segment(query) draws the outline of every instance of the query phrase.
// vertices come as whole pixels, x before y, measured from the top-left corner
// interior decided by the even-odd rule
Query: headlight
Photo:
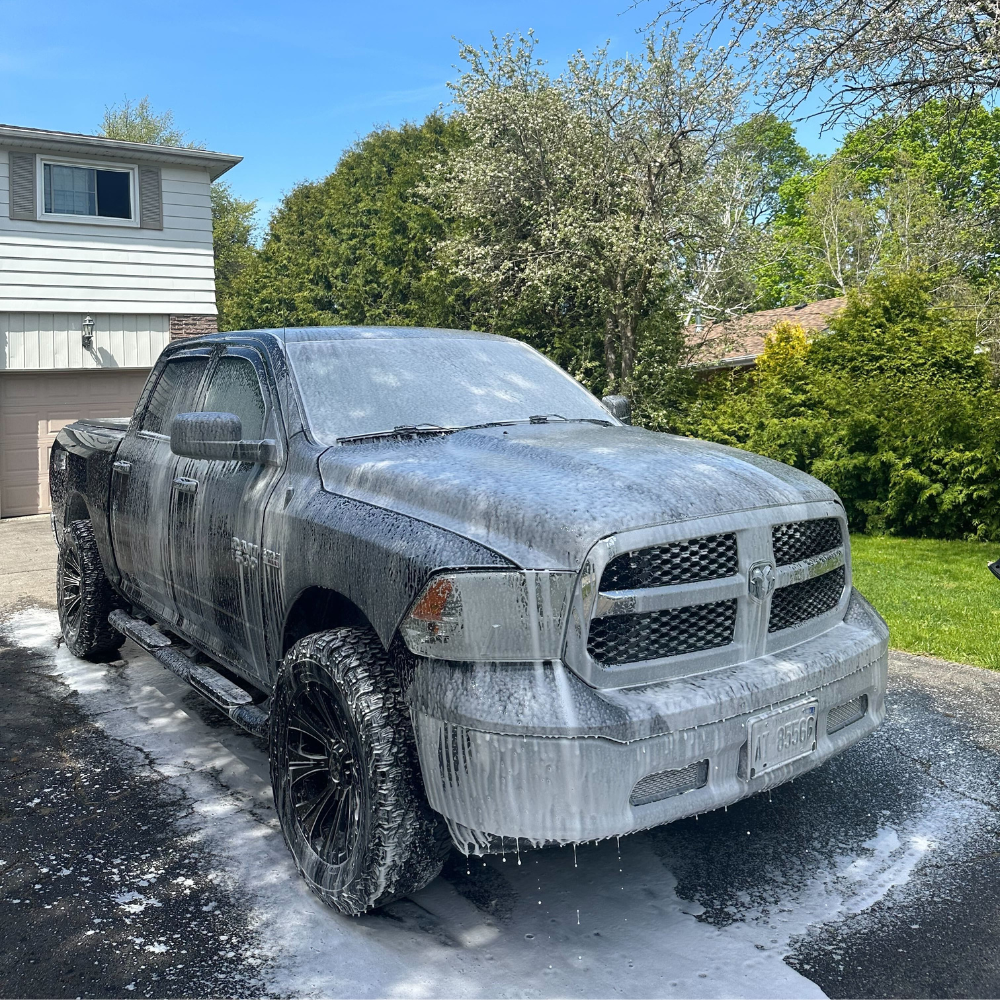
[[[402,623],[400,630],[407,647],[415,654],[439,659],[473,661],[501,661],[555,659],[561,655],[564,630],[576,577],[575,573],[540,571],[470,571],[440,574],[430,580]]]

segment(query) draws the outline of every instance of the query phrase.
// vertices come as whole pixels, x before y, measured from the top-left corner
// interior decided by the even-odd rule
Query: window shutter
[[[37,219],[36,208],[35,160],[35,154],[10,151],[8,155],[9,161],[9,215],[11,219],[22,220],[33,220]]]
[[[161,173],[160,169],[156,167],[139,166],[140,228],[155,229],[163,229]]]

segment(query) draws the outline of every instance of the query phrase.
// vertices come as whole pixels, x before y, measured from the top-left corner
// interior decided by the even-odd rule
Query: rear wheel
[[[284,836],[299,869],[314,892],[326,902],[347,914],[360,914],[424,887],[438,874],[451,843],[442,820],[427,805],[421,784],[410,720],[395,673],[377,636],[367,629],[345,628],[310,635],[296,644],[286,656],[276,686],[269,727],[272,787]]]
[[[107,616],[120,604],[105,574],[90,520],[78,520],[71,523],[64,532],[57,563],[57,597],[60,625],[66,645],[74,655],[85,658],[95,658],[116,652],[124,644],[125,636],[109,625]]]

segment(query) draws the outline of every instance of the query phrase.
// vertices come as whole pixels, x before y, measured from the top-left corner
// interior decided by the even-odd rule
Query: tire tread
[[[62,604],[62,588],[59,584],[58,599],[60,623],[67,646],[77,657],[88,658],[115,652],[124,644],[125,636],[109,624],[108,617],[111,611],[122,605],[107,578],[100,556],[92,524],[89,520],[76,520],[69,524],[64,532],[57,568],[57,578],[61,581],[61,571],[67,546],[75,546],[81,571],[81,597],[83,608],[80,628],[75,637],[68,634]]]
[[[299,869],[319,897],[343,912],[356,915],[384,905],[427,885],[440,871],[451,842],[444,822],[428,806],[423,790],[410,718],[398,677],[378,637],[370,629],[340,628],[312,634],[298,641],[285,656],[276,684],[276,695],[272,703],[271,748],[272,784],[282,829]],[[279,793],[281,752],[277,744],[284,727],[276,716],[281,712],[281,690],[295,683],[295,667],[307,660],[325,670],[344,696],[373,766],[373,796],[367,854],[362,871],[347,885],[330,885],[303,868],[289,832]]]

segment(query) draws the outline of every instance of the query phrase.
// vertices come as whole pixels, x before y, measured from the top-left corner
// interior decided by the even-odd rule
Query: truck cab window
[[[212,375],[205,402],[202,408],[205,412],[233,413],[240,418],[242,425],[242,435],[245,440],[258,440],[262,438],[265,409],[265,403],[254,365],[244,357],[226,356],[219,361]]]
[[[141,422],[140,430],[160,434],[170,434],[170,422],[177,414],[195,409],[197,390],[208,363],[208,357],[173,358],[167,362],[151,395]]]

